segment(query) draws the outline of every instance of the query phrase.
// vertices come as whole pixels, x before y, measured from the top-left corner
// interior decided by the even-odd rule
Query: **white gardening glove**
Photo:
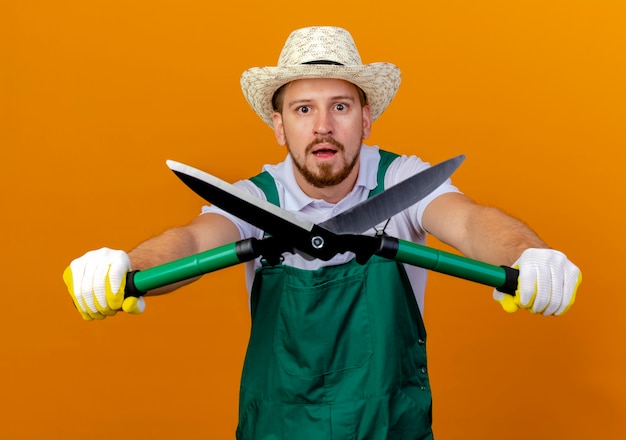
[[[582,275],[578,267],[568,260],[564,254],[558,251],[550,249],[531,248],[524,251],[512,267],[519,270],[518,287],[514,297],[494,290],[493,298],[500,303],[506,312],[514,312],[519,308],[526,308],[532,313],[540,313],[544,315],[563,315],[575,301],[576,291],[582,280]]]
[[[129,297],[125,299],[124,294],[126,279],[126,275],[130,270],[130,261],[128,255],[123,251],[102,248],[98,250],[91,251],[71,262],[70,266],[64,271],[63,278],[75,305],[77,309],[85,320],[102,319],[114,315],[120,310],[135,314],[142,313],[145,308],[144,298]]]

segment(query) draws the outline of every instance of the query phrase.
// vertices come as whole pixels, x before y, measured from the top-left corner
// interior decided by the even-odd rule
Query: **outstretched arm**
[[[523,251],[529,248],[549,248],[540,238],[537,234],[521,221],[508,215],[496,208],[477,204],[465,195],[457,193],[447,193],[433,200],[426,209],[423,216],[422,223],[427,232],[431,234],[443,242],[452,246],[468,257],[496,265],[510,265],[517,260]]]
[[[127,254],[123,251],[104,248],[88,252],[71,263],[62,275],[77,309],[85,320],[100,319],[113,315],[120,310],[132,313],[141,313],[145,306],[144,298],[131,297],[124,298],[126,275],[130,270],[143,270],[239,240],[240,236],[238,229],[231,221],[217,214],[205,214],[198,217],[186,226],[169,229],[163,233],[146,241]],[[191,279],[147,292],[152,295],[166,293],[194,281]]]
[[[232,222],[225,217],[217,214],[205,214],[199,216],[186,226],[169,229],[160,235],[146,241],[128,253],[133,270],[146,269],[208,250],[239,240],[240,236],[238,229]],[[194,278],[150,291],[147,295],[153,295],[166,293],[198,279]]]
[[[575,300],[576,291],[582,279],[580,271],[563,253],[549,248],[532,229],[519,220],[504,213],[496,208],[479,205],[464,195],[456,193],[442,195],[429,204],[423,215],[422,224],[427,231],[445,243],[451,245],[470,258],[496,265],[505,265],[519,268],[518,289],[514,297],[495,291],[493,295],[506,311],[512,312],[521,307],[536,313],[560,315],[566,312]]]

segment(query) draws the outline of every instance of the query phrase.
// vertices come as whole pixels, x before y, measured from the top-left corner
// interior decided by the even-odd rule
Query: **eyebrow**
[[[333,96],[328,99],[331,101],[339,101],[343,100],[345,101],[356,102],[356,101],[355,97],[348,95],[336,95],[338,96]],[[296,104],[304,104],[309,103],[313,101],[313,99],[309,98],[305,98],[301,99],[298,99],[291,101],[287,103],[288,107],[290,107]]]

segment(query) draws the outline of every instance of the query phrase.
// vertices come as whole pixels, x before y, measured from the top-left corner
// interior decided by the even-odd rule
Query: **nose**
[[[332,117],[329,111],[325,110],[320,110],[317,115],[315,120],[314,129],[314,135],[328,135],[333,133]]]

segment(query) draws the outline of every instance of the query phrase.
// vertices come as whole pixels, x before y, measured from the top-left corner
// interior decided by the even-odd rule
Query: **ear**
[[[362,107],[362,115],[363,125],[362,138],[364,139],[368,139],[371,133],[371,128],[372,124],[371,117],[371,110],[369,105],[366,105]]]
[[[286,145],[286,141],[284,131],[284,127],[283,123],[282,116],[279,112],[274,112],[272,116],[273,121],[274,131],[275,137],[279,145],[283,146]]]

